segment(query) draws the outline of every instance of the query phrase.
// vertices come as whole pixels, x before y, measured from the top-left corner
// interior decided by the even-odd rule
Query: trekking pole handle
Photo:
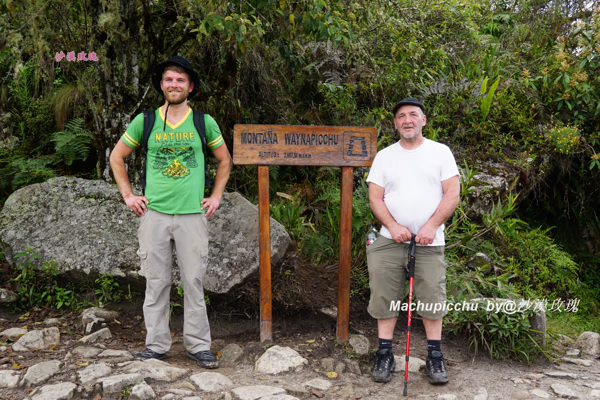
[[[415,260],[416,244],[415,240],[416,236],[415,234],[411,234],[411,241],[409,247],[409,254],[408,269],[407,276],[410,280],[410,278],[414,278],[415,272]]]

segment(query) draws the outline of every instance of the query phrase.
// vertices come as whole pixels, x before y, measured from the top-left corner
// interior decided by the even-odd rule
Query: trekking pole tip
[[[409,383],[405,381],[404,383],[404,387],[403,396],[407,396],[407,383]]]

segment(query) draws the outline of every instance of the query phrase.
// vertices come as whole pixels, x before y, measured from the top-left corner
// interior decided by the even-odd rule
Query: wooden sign
[[[234,125],[234,163],[238,165],[304,165],[327,166],[370,166],[377,151],[377,130],[373,128],[351,127],[308,126],[278,125],[238,125]]]
[[[259,214],[260,314],[260,342],[272,341],[272,313],[269,185],[269,165],[294,165],[341,166],[340,231],[338,282],[338,307],[337,338],[342,341],[347,341],[349,333],[349,317],[352,220],[352,201],[353,167],[360,166],[370,166],[377,152],[377,132],[375,128],[347,127],[255,125],[234,125],[233,162],[238,165],[258,165]]]

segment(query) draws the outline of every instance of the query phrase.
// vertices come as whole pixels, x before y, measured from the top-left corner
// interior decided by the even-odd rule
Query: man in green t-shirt
[[[218,169],[211,197],[204,197],[205,179],[202,142],[193,122],[193,112],[186,102],[198,92],[200,80],[189,61],[177,55],[156,66],[153,71],[152,83],[156,90],[165,96],[165,104],[155,111],[156,117],[148,142],[145,196],[137,196],[132,192],[124,162],[134,149],[143,144],[143,113],[135,117],[111,153],[110,160],[116,182],[125,202],[140,218],[138,234],[142,273],[146,278],[146,290],[143,308],[147,334],[146,349],[135,355],[136,359],[162,359],[171,346],[169,315],[171,281],[172,249],[175,244],[184,292],[184,345],[188,351],[187,355],[204,368],[218,368],[218,359],[210,352],[211,340],[203,289],[203,281],[208,261],[208,236],[207,221],[218,209],[231,168],[231,157],[215,120],[209,115],[204,116],[207,147],[211,149],[218,162]]]

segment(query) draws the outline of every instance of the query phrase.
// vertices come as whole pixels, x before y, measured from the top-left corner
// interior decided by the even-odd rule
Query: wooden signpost
[[[350,285],[353,167],[371,165],[377,151],[377,132],[375,128],[310,126],[268,125],[235,125],[234,129],[233,160],[236,165],[258,165],[259,205],[259,251],[260,273],[260,331],[261,341],[272,341],[271,274],[269,188],[269,165],[326,166],[342,166],[341,186],[340,237],[338,281],[338,303],[337,338],[343,341],[348,341]]]

